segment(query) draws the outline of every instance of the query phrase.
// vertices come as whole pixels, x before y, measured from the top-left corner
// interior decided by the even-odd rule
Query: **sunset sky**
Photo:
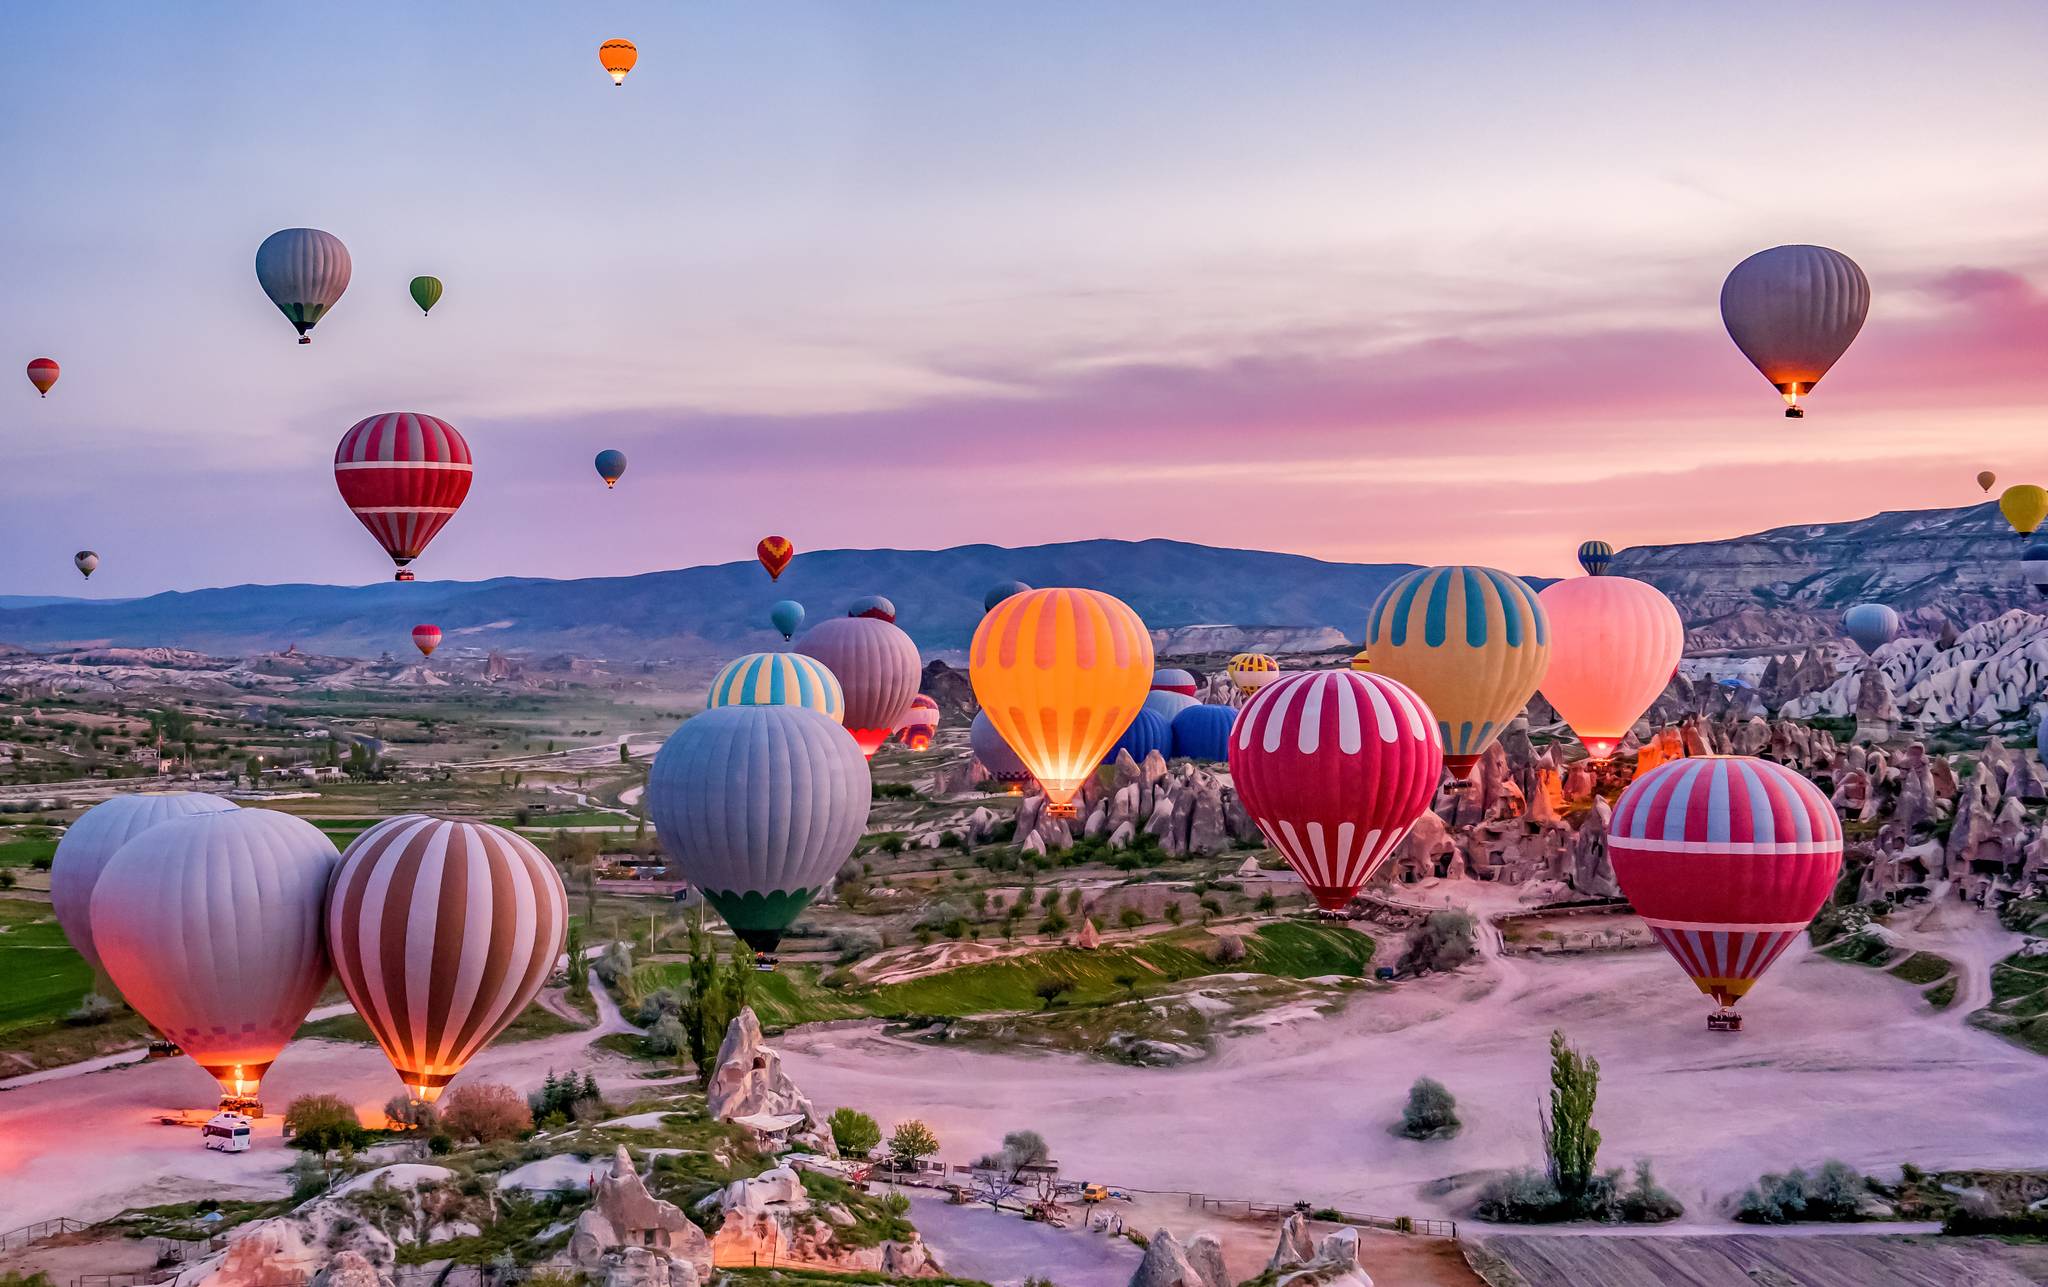
[[[771,531],[806,549],[1159,536],[1360,561],[1472,562],[1558,575],[1583,537],[1651,544],[1977,499],[1972,473],[2048,481],[2048,4],[1456,4],[1211,0],[645,3],[97,4],[17,7],[0,48],[0,437],[1,593],[129,595],[242,581],[382,581],[390,566],[334,493],[332,448],[353,421],[381,410],[430,411],[464,431],[479,465],[469,504],[417,564],[422,579],[617,574],[744,558]],[[1864,266],[1875,292],[1869,323],[1796,422],[1728,340],[1716,311],[1721,277],[1751,251],[1799,240],[1835,246]],[[251,260],[265,234],[293,224],[326,228],[351,248],[354,284],[304,349],[256,284]],[[615,90],[595,58],[608,35],[637,41],[640,66]],[[424,321],[405,294],[414,273],[440,275],[448,295]],[[42,354],[64,365],[50,399],[37,400],[20,368]],[[608,495],[590,466],[600,447],[626,451],[630,472]],[[104,558],[88,587],[69,564],[83,546]]]

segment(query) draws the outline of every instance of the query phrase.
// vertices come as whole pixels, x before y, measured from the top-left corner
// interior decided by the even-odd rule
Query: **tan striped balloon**
[[[562,951],[567,919],[566,891],[552,863],[530,842],[498,826],[407,815],[384,820],[361,835],[344,853],[327,905],[328,943],[342,986],[413,1096],[431,1103],[473,1055],[514,1020],[538,993]]]

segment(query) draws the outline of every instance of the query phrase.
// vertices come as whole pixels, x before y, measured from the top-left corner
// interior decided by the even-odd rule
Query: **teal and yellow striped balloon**
[[[1487,567],[1437,566],[1408,573],[1386,588],[1372,609],[1366,640],[1374,672],[1407,685],[1422,697],[1440,724],[1447,765],[1457,777],[1468,777],[1472,767],[1526,703],[1543,679],[1549,656],[1549,624],[1535,592],[1517,577]]]
[[[840,682],[826,665],[808,656],[796,653],[757,652],[741,656],[728,663],[714,678],[707,700],[707,709],[744,705],[789,705],[806,707],[843,724],[846,703]]]

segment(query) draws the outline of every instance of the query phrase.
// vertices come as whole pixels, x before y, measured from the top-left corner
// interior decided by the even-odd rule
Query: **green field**
[[[0,1033],[63,1018],[93,986],[93,970],[69,945],[47,903],[0,898],[0,1007]]]
[[[0,867],[31,867],[38,859],[47,860],[53,857],[57,842],[56,838],[21,838],[18,833],[9,833],[6,839],[0,839]]]

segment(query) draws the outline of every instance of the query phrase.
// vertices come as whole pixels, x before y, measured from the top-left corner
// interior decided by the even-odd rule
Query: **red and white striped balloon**
[[[341,438],[334,459],[335,480],[344,501],[401,570],[416,558],[454,515],[470,489],[473,467],[469,446],[455,427],[429,414],[381,413],[358,422]],[[398,579],[410,580],[410,573],[400,571]]]
[[[1725,1007],[1737,1001],[1809,924],[1832,891],[1842,864],[1843,834],[1835,809],[1815,785],[1786,767],[1753,757],[1694,757],[1667,762],[1633,782],[1616,801],[1610,829],[1609,853],[1618,884],[1655,936],[1701,990]]]
[[[1234,786],[1251,817],[1301,878],[1320,906],[1331,912],[1345,907],[1426,809],[1443,773],[1443,748],[1436,717],[1413,690],[1384,676],[1346,669],[1291,673],[1261,688],[1240,713],[1230,734],[1228,756]]]
[[[411,633],[412,640],[423,656],[430,657],[442,641],[443,635],[438,626],[431,624],[421,624],[414,627]]]

